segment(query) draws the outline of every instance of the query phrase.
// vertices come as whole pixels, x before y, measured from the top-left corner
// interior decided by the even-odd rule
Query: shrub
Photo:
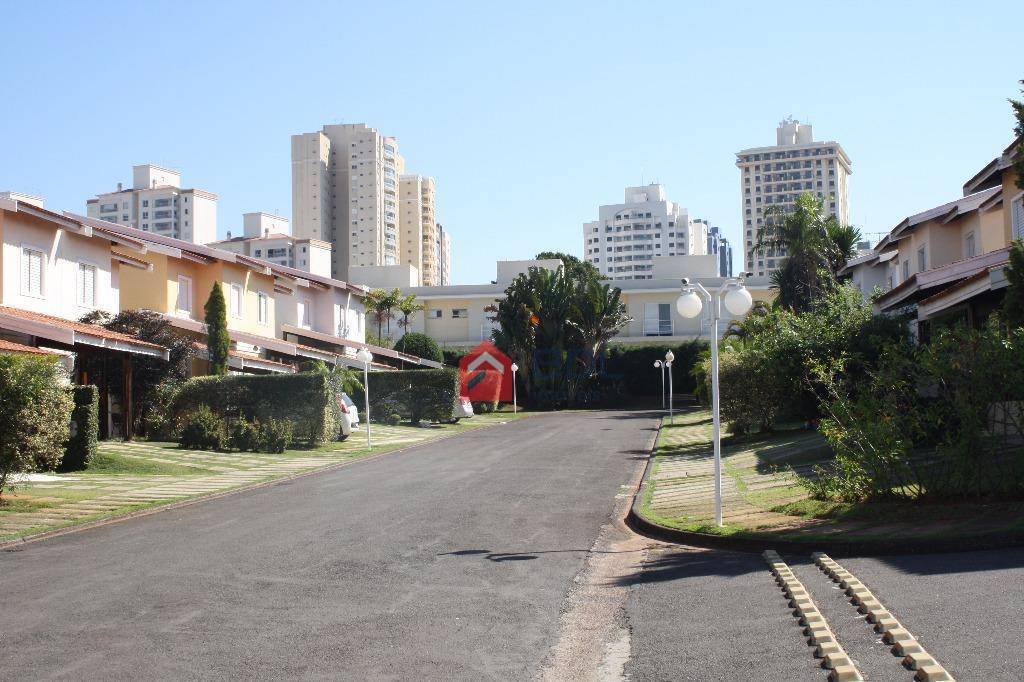
[[[12,474],[38,470],[54,470],[61,461],[68,436],[73,404],[72,398],[60,384],[61,372],[55,357],[0,354],[0,494]]]
[[[459,376],[457,370],[449,368],[438,369],[404,370],[369,373],[371,418],[379,419],[379,415],[389,415],[395,411],[415,424],[424,420],[437,421],[447,421],[453,418],[455,401],[459,394]],[[360,395],[356,401],[360,405],[364,396]]]
[[[143,431],[147,438],[151,440],[176,440],[178,435],[177,430],[177,425],[173,416],[174,404],[182,385],[181,381],[169,380],[152,387],[148,394],[148,404],[142,421]]]
[[[464,348],[442,348],[443,359],[443,363],[447,366],[458,368],[462,357],[468,353],[468,349]]]
[[[261,425],[258,420],[249,421],[243,417],[239,417],[233,426],[230,438],[230,446],[242,452],[251,451],[257,451],[259,447],[259,440]]]
[[[818,373],[827,389],[822,431],[837,454],[833,465],[818,471],[818,481],[808,485],[814,497],[852,501],[871,499],[913,499],[1024,498],[1024,409],[1024,331],[1001,332],[994,323],[987,331],[973,331],[960,328],[940,333],[927,346],[891,345],[885,351],[878,366],[857,391],[849,391],[844,376],[846,369],[842,362],[818,367]]]
[[[65,452],[59,468],[62,472],[86,469],[98,450],[99,424],[99,392],[96,386],[70,386],[68,390],[75,405],[71,417],[70,436],[65,446]]]
[[[336,378],[330,373],[313,372],[285,375],[232,375],[220,377],[202,377],[191,379],[183,384],[174,402],[174,413],[187,414],[203,404],[222,417],[239,415],[247,419],[258,419],[265,424],[270,418],[292,422],[294,438],[311,447],[319,447],[335,439],[340,429],[340,412],[337,397],[344,380],[340,375]]]
[[[430,337],[425,334],[415,332],[406,333],[394,346],[394,350],[438,362],[443,362],[445,357],[437,343]]]
[[[291,421],[271,417],[260,426],[258,438],[258,448],[260,452],[281,454],[291,445],[293,434],[293,429]]]
[[[498,408],[498,401],[473,401],[472,403],[473,409],[475,414],[486,414],[495,412]]]
[[[221,450],[225,449],[226,441],[225,426],[223,421],[206,405],[200,405],[188,416],[181,431],[179,442],[180,447],[190,449],[208,449]]]
[[[765,361],[765,354],[755,347],[727,349],[719,354],[720,413],[722,419],[735,433],[745,433],[757,430],[771,430],[780,407],[787,397],[774,366]],[[704,371],[710,378],[710,358],[705,363]]]
[[[401,415],[397,413],[390,413],[385,419],[385,423],[392,426],[396,426],[400,424],[401,420]]]

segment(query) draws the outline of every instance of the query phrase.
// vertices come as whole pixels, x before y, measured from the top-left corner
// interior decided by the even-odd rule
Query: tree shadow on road
[[[893,555],[873,557],[877,560],[902,573],[921,576],[990,571],[1011,570],[1024,568],[1024,548],[1015,548],[965,552],[959,553]],[[854,556],[850,562],[851,566],[860,559]]]
[[[617,552],[583,549],[542,550],[517,552],[494,552],[483,549],[470,549],[441,553],[436,556],[454,556],[458,557],[479,556],[493,562],[521,561],[539,559],[540,555],[570,553],[593,554],[617,554],[638,552],[643,550],[630,550],[623,552]]]
[[[756,572],[763,572],[767,570],[764,561],[759,555],[715,550],[700,551],[688,550],[667,550],[652,553],[651,558],[634,572],[617,578],[613,583],[620,586],[625,586],[681,580],[711,576],[726,577],[735,577]]]

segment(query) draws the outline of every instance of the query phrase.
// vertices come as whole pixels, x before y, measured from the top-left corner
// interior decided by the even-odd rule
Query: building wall
[[[117,265],[112,268],[109,243],[101,239],[83,237],[65,230],[55,229],[53,225],[43,220],[23,214],[0,211],[3,244],[0,300],[4,306],[14,307],[74,320],[93,310],[101,310],[115,315],[119,308],[119,282]],[[45,255],[42,275],[42,296],[36,297],[22,294],[22,247],[29,247],[40,251]],[[80,262],[96,267],[95,294],[95,305],[78,306],[78,270]]]
[[[327,136],[319,132],[291,136],[292,182],[292,221],[296,236],[318,239],[331,242],[331,219],[330,186],[328,172],[331,144]]]
[[[191,238],[181,237],[187,241],[192,241],[198,244],[208,244],[217,240],[216,198],[204,193],[193,191],[189,192],[190,196],[191,209],[186,204],[179,217],[182,226],[181,228],[183,236],[191,232]]]

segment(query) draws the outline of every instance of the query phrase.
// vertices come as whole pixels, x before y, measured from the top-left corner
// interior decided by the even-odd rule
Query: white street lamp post
[[[357,352],[356,358],[364,364],[364,383],[365,413],[367,448],[372,450],[371,439],[371,432],[369,402],[368,368],[373,359],[373,355],[364,347]]]
[[[670,421],[671,426],[674,422],[674,412],[673,405],[674,401],[673,378],[673,374],[672,370],[675,354],[670,350],[666,352],[664,365],[667,369],[669,390],[668,388],[668,398]]]
[[[519,368],[516,363],[512,363],[511,368],[513,375],[513,397],[514,415],[517,414],[517,395],[516,378],[516,374]]]
[[[654,361],[653,366],[661,369],[661,390],[662,406],[662,410],[665,410],[666,406],[665,387],[665,366],[663,362],[659,359]]]
[[[721,307],[722,303],[731,315],[743,317],[752,308],[752,297],[743,284],[741,278],[729,278],[712,294],[699,283],[691,284],[688,279],[683,279],[681,292],[676,302],[677,311],[683,318],[696,318],[701,312],[705,302],[710,305],[711,337],[711,369],[713,425],[715,510],[717,526],[723,525],[719,393],[718,325],[721,315]]]

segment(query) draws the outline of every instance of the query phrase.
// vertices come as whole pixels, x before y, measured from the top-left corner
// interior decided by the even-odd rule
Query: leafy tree
[[[545,251],[537,254],[535,259],[540,260],[554,259],[561,260],[567,276],[571,279],[580,281],[608,279],[601,275],[597,267],[588,261],[584,261],[575,256],[561,252],[553,252]]]
[[[1024,101],[1010,99],[1009,101],[1013,110],[1016,122],[1014,129],[1015,138],[1018,140],[1024,139]],[[1016,174],[1016,183],[1019,189],[1024,189],[1024,142],[1017,144],[1017,157],[1014,163],[1014,167]],[[1024,81],[1021,79],[1020,84],[1024,87]],[[1024,94],[1024,88],[1022,87],[1021,93]]]
[[[210,374],[215,375],[227,375],[230,343],[227,327],[226,310],[226,304],[221,283],[215,280],[204,308],[208,336],[207,345],[210,367]]]
[[[1018,240],[1012,243],[1009,254],[1009,265],[1004,272],[1009,284],[1006,291],[1002,309],[1005,321],[1011,329],[1015,328],[1024,327],[1024,243]]]
[[[101,311],[94,311],[80,318],[82,322],[101,325],[107,329],[130,335],[141,340],[157,344],[169,349],[169,362],[159,358],[143,356],[133,356],[131,361],[133,367],[132,378],[133,414],[140,425],[146,425],[156,416],[152,412],[163,408],[164,402],[156,396],[168,386],[176,384],[188,378],[191,373],[191,363],[196,354],[195,344],[191,340],[176,333],[170,323],[161,314],[148,310],[125,310],[112,317]],[[86,361],[90,376],[102,371],[106,374],[108,387],[115,395],[123,400],[123,371],[120,363],[105,363],[100,360]]]
[[[856,245],[861,239],[860,230],[840,224],[836,217],[825,213],[823,200],[805,192],[797,199],[793,212],[787,213],[779,206],[771,206],[765,213],[766,223],[753,248],[755,252],[785,253],[781,265],[772,275],[773,284],[779,291],[775,304],[796,311],[807,311],[813,302],[835,285],[835,277],[847,260],[856,254]]]
[[[444,362],[444,355],[435,340],[425,334],[414,332],[404,334],[394,346],[394,350],[441,363]]]
[[[0,354],[0,494],[13,474],[42,470],[54,470],[60,464],[68,437],[73,404],[72,396],[60,384],[60,370],[55,357],[41,357]]]

